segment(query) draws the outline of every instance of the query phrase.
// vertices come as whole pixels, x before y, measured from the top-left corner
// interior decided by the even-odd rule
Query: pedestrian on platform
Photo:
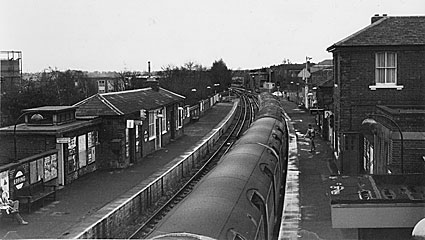
[[[19,213],[19,201],[14,201],[9,199],[8,196],[7,192],[3,191],[2,187],[0,187],[0,206],[1,214],[8,214],[13,215],[13,216],[17,221],[19,224],[26,225],[29,223],[25,221]]]
[[[304,134],[304,139],[305,137],[309,138],[310,146],[310,152],[316,151],[315,150],[315,144],[314,140],[315,136],[315,130],[312,125],[313,124],[309,124],[308,127],[308,129],[305,135]]]

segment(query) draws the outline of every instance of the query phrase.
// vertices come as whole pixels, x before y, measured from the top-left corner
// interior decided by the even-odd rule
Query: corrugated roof
[[[364,46],[395,46],[418,45],[425,45],[425,16],[384,16],[379,20],[371,24],[357,32],[338,42],[327,48],[327,51],[332,51],[337,47]]]
[[[92,96],[74,105],[78,107],[76,112],[77,116],[96,116],[119,115],[123,115],[135,112],[144,109],[148,110],[155,109],[177,102],[183,101],[185,97],[177,94],[165,89],[161,88],[157,91],[155,91],[150,88],[143,88],[145,89],[140,89],[117,92],[98,94]]]

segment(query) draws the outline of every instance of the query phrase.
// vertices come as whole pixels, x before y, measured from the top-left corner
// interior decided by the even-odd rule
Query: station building
[[[337,160],[339,169],[342,173],[350,175],[362,173],[378,174],[424,173],[425,139],[424,115],[425,111],[424,85],[425,71],[425,16],[398,16],[376,15],[371,18],[371,24],[357,32],[330,46],[327,50],[333,54],[334,69],[333,110],[332,144]]]
[[[23,110],[17,121],[24,118],[24,123],[0,128],[0,174],[1,186],[13,199],[21,191],[43,184],[64,186],[83,176],[99,169],[124,168],[141,161],[143,157],[161,148],[184,133],[185,112],[182,106],[184,97],[162,88],[156,87],[108,93],[94,95],[72,106],[46,106]]]
[[[14,196],[16,192],[43,183],[61,186],[68,184],[76,179],[97,169],[98,151],[99,143],[98,134],[100,130],[100,119],[80,120],[75,118],[76,107],[72,106],[45,106],[36,108],[25,109],[19,119],[24,117],[24,123],[17,124],[0,128],[0,145],[1,159],[0,170],[1,186],[4,191],[8,191],[10,196]]]
[[[100,145],[99,155],[101,160],[97,162],[100,168],[124,168],[141,161],[143,157],[161,148],[172,140],[177,138],[183,134],[184,119],[183,102],[185,97],[167,90],[156,85],[156,86],[140,89],[117,92],[113,92],[94,95],[76,104],[76,115],[78,119],[84,119],[88,120],[100,118],[102,129],[99,133]]]

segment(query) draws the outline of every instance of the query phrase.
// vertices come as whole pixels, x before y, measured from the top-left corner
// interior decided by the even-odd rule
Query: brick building
[[[423,171],[423,157],[425,153],[425,145],[424,141],[425,125],[422,118],[414,114],[424,114],[425,100],[424,96],[425,84],[425,16],[417,16],[395,17],[384,15],[376,15],[371,18],[371,24],[348,37],[330,46],[327,50],[333,54],[334,70],[334,138],[333,145],[340,169],[345,174],[369,173],[374,174],[399,173],[404,167],[404,172],[414,172]],[[376,124],[365,126],[363,120],[373,118]],[[413,153],[403,157],[400,153],[403,142],[403,151]],[[398,130],[396,124],[400,127],[401,135]],[[418,120],[423,122],[417,125]]]
[[[25,118],[25,122],[20,124],[0,128],[0,166],[11,164],[15,166],[8,171],[12,174],[19,168],[27,180],[22,183],[25,186],[35,184],[40,181],[55,181],[55,184],[61,185],[65,185],[70,183],[76,179],[97,169],[98,151],[98,135],[100,124],[100,119],[76,120],[75,115],[76,107],[70,106],[46,106],[36,108],[24,109],[20,118]]]
[[[123,168],[140,161],[143,157],[167,144],[170,140],[175,139],[183,134],[184,111],[183,106],[184,97],[162,88],[152,83],[154,86],[148,88],[124,91],[99,94],[94,95],[76,104],[77,109],[76,113],[77,119],[94,119],[100,117],[102,122],[102,131],[99,132],[100,146],[100,150],[98,154],[101,159],[99,163],[100,167],[105,168]]]

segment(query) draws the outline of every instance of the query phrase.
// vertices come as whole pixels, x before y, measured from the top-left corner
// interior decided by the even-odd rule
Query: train
[[[288,132],[283,109],[279,101],[269,93],[260,93],[258,97],[259,108],[255,118],[251,125],[233,145],[229,151],[220,159],[216,167],[207,174],[195,187],[190,194],[172,209],[155,227],[148,237],[150,239],[235,239],[240,240],[263,239],[267,240],[276,238],[282,210],[281,208],[283,199],[286,177],[288,154]]]

